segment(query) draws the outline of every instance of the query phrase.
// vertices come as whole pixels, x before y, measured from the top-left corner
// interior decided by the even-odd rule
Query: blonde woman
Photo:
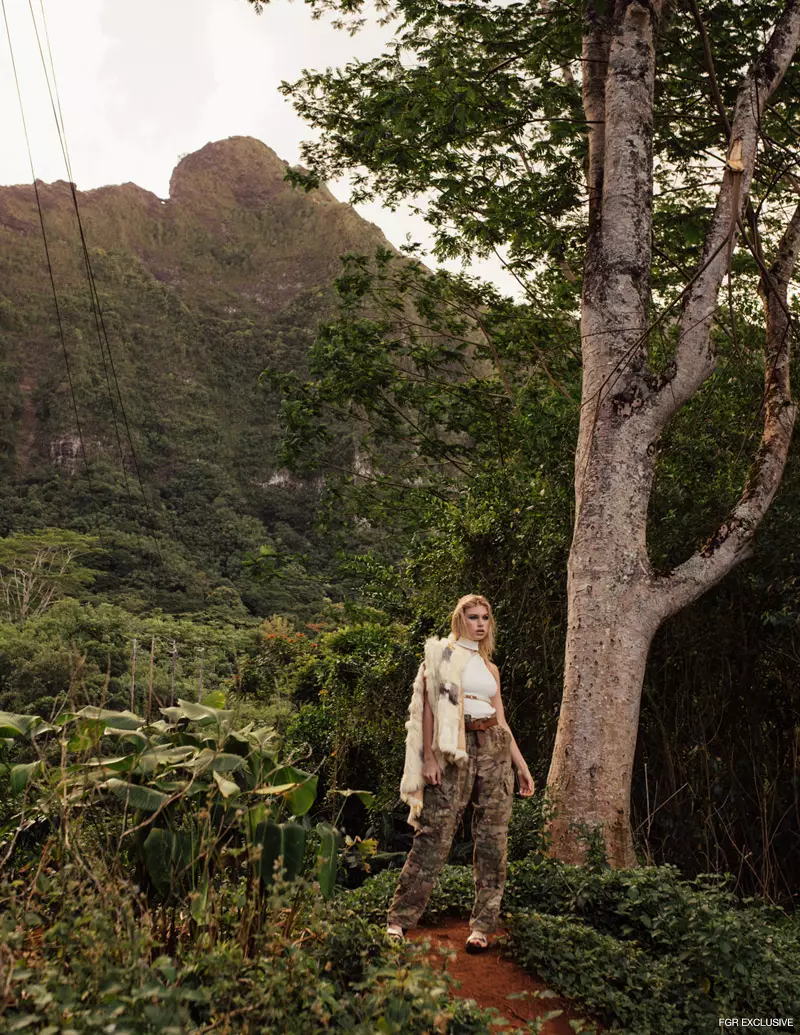
[[[496,928],[506,875],[508,824],[511,812],[514,784],[512,765],[516,768],[521,796],[533,795],[534,782],[505,719],[498,670],[491,660],[495,642],[495,625],[490,603],[481,595],[462,596],[451,615],[451,636],[426,640],[424,659],[415,680],[407,727],[405,768],[401,784],[401,798],[410,805],[409,823],[415,827],[415,836],[387,916],[387,934],[402,939],[405,930],[415,926],[426,907],[434,881],[447,858],[458,823],[469,800],[473,802],[475,897],[466,952],[477,953],[488,949],[487,935]]]

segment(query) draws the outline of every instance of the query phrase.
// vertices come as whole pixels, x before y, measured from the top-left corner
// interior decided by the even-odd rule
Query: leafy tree
[[[800,210],[796,206],[797,67],[792,63],[800,39],[800,2],[460,3],[396,0],[379,5],[398,27],[382,55],[341,69],[308,73],[285,89],[320,138],[305,148],[311,173],[294,176],[309,189],[326,177],[350,172],[356,200],[411,201],[433,225],[438,256],[467,258],[498,252],[520,281],[531,313],[543,320],[558,313],[548,337],[565,339],[565,352],[581,343],[582,405],[575,453],[575,520],[569,566],[564,698],[549,777],[549,791],[559,810],[552,827],[554,851],[561,859],[582,859],[586,839],[579,831],[601,828],[615,866],[632,862],[630,787],[647,653],[660,625],[726,576],[747,553],[779,485],[796,414],[789,394],[789,345],[792,331],[788,287],[800,243]],[[706,542],[687,558],[660,570],[648,549],[648,511],[664,433],[716,370],[720,350],[752,349],[760,336],[762,398],[748,400],[761,413],[763,435],[740,496]],[[446,401],[449,385],[439,384],[439,415],[431,404],[423,431],[440,446],[439,463],[456,461],[430,427],[453,419]],[[368,391],[380,397],[392,372],[372,362],[370,378],[355,377],[352,397],[360,401]],[[333,9],[353,28],[365,15],[361,0],[317,0],[316,10]],[[380,353],[382,328],[360,324],[361,354]],[[486,302],[456,334],[466,355]],[[415,388],[399,401],[400,416],[411,425],[417,418]],[[757,291],[767,316],[758,334],[751,300]],[[429,355],[412,353],[415,372],[424,376]],[[332,340],[328,364],[338,363],[340,341]],[[727,305],[719,297],[727,275]]]

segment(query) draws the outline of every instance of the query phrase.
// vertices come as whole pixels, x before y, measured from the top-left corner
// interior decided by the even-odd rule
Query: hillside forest
[[[410,694],[426,636],[446,635],[456,599],[477,592],[492,601],[505,714],[538,787],[532,799],[514,798],[501,951],[573,1005],[571,1027],[542,1001],[527,1016],[505,1012],[506,1030],[701,1034],[728,1017],[800,1018],[800,558],[800,479],[790,387],[796,317],[799,3],[432,3],[393,0],[396,41],[373,60],[306,74],[284,91],[317,134],[296,168],[253,137],[228,137],[179,158],[165,199],[129,183],[84,192],[66,181],[0,188],[0,1029],[48,1032],[487,1032],[500,1020],[441,975],[418,944],[384,937],[385,912],[414,834],[399,796]],[[499,255],[521,287],[513,298],[465,271],[448,274],[411,245],[399,250],[324,185],[350,172],[356,200],[420,203],[435,235],[435,260]],[[473,847],[468,807],[424,920],[469,915]],[[356,0],[318,0],[311,11],[351,22],[373,14]]]

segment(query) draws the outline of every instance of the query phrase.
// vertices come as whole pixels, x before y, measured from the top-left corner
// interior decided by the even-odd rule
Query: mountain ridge
[[[0,187],[0,470],[0,534],[50,525],[88,530],[100,520],[124,535],[137,537],[143,525],[175,538],[181,565],[200,567],[209,586],[222,577],[241,587],[241,559],[268,541],[295,551],[308,548],[319,483],[279,477],[280,400],[258,384],[265,366],[302,371],[318,324],[333,311],[341,254],[390,247],[383,234],[325,188],[306,194],[285,181],[288,164],[255,138],[230,137],[182,157],[173,172],[168,200],[130,182],[76,192],[109,345],[96,330],[70,183],[38,184],[70,368],[68,378],[43,251],[33,186]],[[263,592],[253,609],[267,608]],[[72,394],[83,434],[78,433]]]
[[[131,182],[76,191],[89,244],[104,249],[126,246],[149,267],[159,280],[185,290],[197,289],[197,277],[206,278],[214,263],[199,263],[197,254],[182,268],[173,261],[186,242],[218,251],[216,257],[229,274],[220,285],[220,293],[245,294],[265,312],[276,312],[307,287],[329,282],[337,273],[339,254],[364,243],[364,238],[389,246],[378,227],[362,219],[350,206],[335,199],[326,187],[307,193],[295,190],[284,178],[289,167],[273,150],[253,137],[234,137],[210,143],[180,159],[171,176],[169,197],[165,199]],[[78,240],[70,184],[62,179],[50,184],[38,183],[47,233],[56,239],[59,273],[67,284],[77,283],[83,274],[80,264],[62,254],[66,243]],[[0,241],[6,246],[10,233],[33,239],[40,235],[35,196],[31,185],[0,186]]]

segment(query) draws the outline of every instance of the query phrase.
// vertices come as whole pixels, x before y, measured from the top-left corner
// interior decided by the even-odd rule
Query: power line
[[[31,148],[18,74],[8,20],[5,0],[0,0],[6,32],[12,68],[25,140],[44,248],[59,335],[61,342],[74,416],[95,519],[95,525],[102,543],[104,545],[95,492],[82,429],[77,404],[65,335],[52,264],[41,202]]]
[[[151,524],[151,534],[162,568],[165,563],[156,533],[156,522],[145,491],[128,418],[123,399],[87,242],[71,165],[64,121],[43,0],[40,0],[40,8],[50,64],[48,68],[34,11],[32,0],[29,0],[29,8],[39,51],[59,140],[66,167],[73,205],[77,221],[87,279],[89,284],[91,304],[109,399],[125,489],[132,517],[135,521],[133,506],[123,448],[120,436],[115,402],[109,375],[110,370],[133,464],[142,499]]]

